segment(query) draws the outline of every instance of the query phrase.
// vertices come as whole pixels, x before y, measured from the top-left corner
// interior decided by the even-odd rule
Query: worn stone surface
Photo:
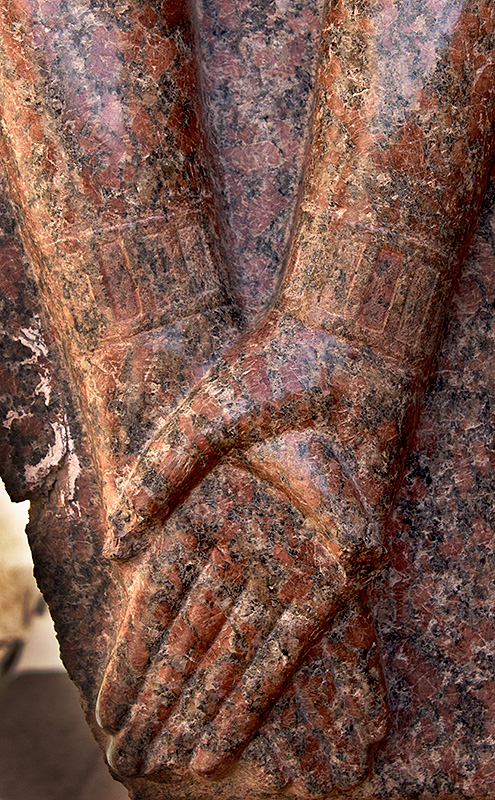
[[[0,98],[4,165],[28,261],[6,204],[2,256],[8,362],[3,444],[11,493],[34,497],[30,534],[40,584],[52,607],[67,669],[81,690],[88,719],[111,764],[136,798],[321,797],[337,789],[356,797],[477,796],[493,793],[491,604],[493,441],[493,204],[487,204],[476,242],[476,259],[465,268],[434,381],[423,409],[396,509],[389,519],[451,291],[479,214],[493,157],[493,5],[479,2],[306,5],[205,3],[196,10],[202,57],[198,68],[189,14],[180,6],[42,3],[2,6]],[[250,334],[251,317],[275,295],[275,304]],[[310,141],[299,206],[295,211],[296,183]],[[385,564],[385,550],[391,564],[368,597],[368,583]],[[285,249],[289,254],[282,286],[275,288]]]

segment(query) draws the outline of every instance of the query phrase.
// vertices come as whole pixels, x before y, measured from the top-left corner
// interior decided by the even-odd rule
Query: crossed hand
[[[129,598],[99,695],[98,715],[101,726],[112,735],[108,759],[120,774],[160,777],[186,768],[205,775],[221,773],[243,751],[312,645],[324,634],[334,616],[383,564],[378,534],[393,491],[414,388],[402,370],[363,348],[354,347],[279,311],[272,311],[264,324],[226,351],[217,366],[170,416],[143,453],[126,486],[120,507],[114,509],[107,554],[118,560]],[[226,477],[240,468],[262,479],[267,488],[244,496]]]
[[[216,367],[169,417],[145,449],[126,484],[119,507],[110,511],[111,531],[107,546],[107,555],[125,559],[142,546],[142,542],[159,528],[182,499],[210,470],[232,451],[247,451],[253,445],[289,431],[315,429],[325,434],[335,457],[351,483],[356,499],[375,516],[390,497],[396,472],[396,465],[408,431],[407,421],[415,391],[414,377],[389,360],[381,358],[364,346],[357,347],[322,330],[308,327],[289,314],[275,311],[249,336],[241,336],[236,344],[226,350]],[[329,509],[330,518],[338,511]],[[338,537],[347,534],[339,529]]]

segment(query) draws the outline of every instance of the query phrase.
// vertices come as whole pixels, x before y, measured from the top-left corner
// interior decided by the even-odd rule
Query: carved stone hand
[[[132,553],[142,537],[148,538],[163,522],[188,491],[231,450],[246,450],[254,444],[282,433],[312,428],[325,435],[351,484],[356,498],[367,511],[371,525],[371,508],[376,513],[394,491],[388,484],[396,478],[399,455],[405,443],[408,418],[419,380],[389,360],[378,357],[366,347],[359,348],[324,331],[307,327],[294,317],[274,311],[260,328],[225,352],[213,371],[172,414],[141,456],[125,487],[125,505],[113,512],[115,556],[122,558]],[[326,537],[338,540],[330,513]]]
[[[310,519],[301,506],[319,496],[338,510],[340,495],[347,496],[348,523],[359,523],[360,509],[337,463],[331,461],[324,438],[302,434],[284,435],[271,443],[272,458],[280,473],[284,463],[289,480],[284,488],[270,487],[269,468],[261,453],[252,450],[245,459],[213,471],[171,517],[145,549],[119,567],[128,586],[129,602],[100,692],[98,707],[100,723],[113,735],[108,759],[120,774],[142,774],[159,781],[189,769],[202,774],[221,774],[255,737],[267,760],[270,748],[258,741],[260,727],[280,695],[290,687],[290,677],[314,644],[325,635],[329,620],[357,589],[358,564],[350,583],[335,558],[335,543],[325,540],[316,517]],[[371,706],[358,722],[360,745],[345,737],[339,744],[322,734],[322,752],[327,764],[325,790],[359,779],[351,768],[346,778],[334,774],[333,747],[340,753],[340,759],[359,760],[363,769],[368,748],[387,729],[380,683],[366,691],[366,678],[355,694]],[[255,469],[262,460],[266,471],[261,482],[251,479],[245,468]],[[363,582],[372,574],[372,555],[361,565]],[[298,479],[290,481],[290,463]],[[375,550],[373,567],[380,566]]]
[[[122,561],[123,574],[142,559],[160,564],[165,518],[232,448],[241,464],[286,495],[303,516],[286,562],[263,553],[265,535],[250,536],[258,510],[246,506],[243,521],[232,542],[218,542],[205,560],[203,578],[183,596],[180,611],[152,635],[148,624],[143,635],[149,649],[158,648],[140,689],[142,677],[123,680],[127,641],[138,632],[124,619],[118,646],[100,691],[99,714],[101,724],[115,735],[109,756],[117,771],[161,775],[188,754],[190,769],[207,774],[221,772],[242,752],[300,664],[308,648],[323,635],[335,614],[364,586],[382,565],[379,529],[389,506],[400,464],[415,385],[396,364],[377,358],[366,348],[362,351],[322,331],[309,329],[290,315],[273,314],[265,325],[226,353],[209,378],[177,409],[137,465],[130,481],[140,499],[145,496],[151,505],[139,508],[140,522],[108,545],[107,554]],[[216,548],[240,547],[243,540],[249,544],[242,557],[233,558],[235,581],[215,567]],[[203,592],[209,593],[211,629],[196,629],[177,645],[175,632],[205,613]],[[245,622],[253,626],[249,646],[236,647],[232,635]],[[160,476],[160,486],[173,486],[173,492],[151,496],[147,482],[150,475]],[[131,584],[130,608],[151,591],[139,582]],[[319,553],[308,574],[297,541],[301,547]],[[210,687],[209,701],[201,690],[188,702],[192,689],[199,681]],[[173,666],[183,653],[185,647],[185,666],[172,681]],[[270,546],[288,552],[285,538],[274,544],[271,530]],[[214,496],[225,502],[225,494],[215,488]],[[266,524],[276,530],[271,511]],[[185,564],[184,554],[176,556],[176,564]],[[120,708],[128,709],[123,720],[118,719]],[[177,472],[177,462],[190,470]],[[146,742],[153,742],[146,758]],[[277,512],[281,523],[288,515]],[[171,462],[172,476],[165,471]]]
[[[97,703],[100,722],[112,738],[108,756],[119,772],[164,781],[187,773],[218,774],[258,746],[264,756],[277,752],[263,732],[281,718],[280,708],[335,614],[362,588],[382,563],[379,535],[396,489],[420,391],[427,377],[457,267],[465,251],[493,157],[493,14],[488,3],[453,0],[425,5],[417,21],[424,29],[417,55],[424,74],[404,46],[401,17],[381,19],[379,6],[336,0],[325,7],[311,142],[289,260],[277,303],[261,324],[224,352],[210,374],[190,391],[204,362],[217,358],[233,328],[215,196],[209,180],[198,95],[191,19],[185,4],[129,2],[125,16],[109,4],[41,2],[1,8],[2,61],[0,65],[1,147],[33,271],[65,363],[93,456],[110,523],[105,548],[124,590],[122,616]],[[386,728],[363,713],[357,724],[365,757]],[[250,476],[254,491],[246,497],[224,477],[239,469]],[[328,717],[321,723],[323,764],[338,738]],[[306,797],[347,783],[328,774]],[[396,71],[407,78],[399,88],[394,81]],[[52,98],[63,97],[61,116]],[[289,781],[280,768],[278,787]]]

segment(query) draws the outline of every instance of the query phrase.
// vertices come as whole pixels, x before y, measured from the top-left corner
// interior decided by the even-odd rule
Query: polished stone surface
[[[250,4],[206,1],[197,9],[202,55],[198,70],[187,10],[172,6],[43,2],[2,8],[0,99],[7,186],[2,254],[8,357],[4,410],[6,474],[12,493],[35,498],[30,530],[38,576],[57,623],[65,662],[82,695],[95,734],[136,799],[299,796],[315,798],[354,787],[352,797],[477,796],[493,791],[491,728],[493,717],[491,622],[493,435],[493,204],[487,203],[476,241],[476,258],[465,266],[434,382],[421,405],[451,292],[479,216],[494,152],[493,5],[481,2],[406,3]],[[13,198],[29,263],[28,277],[7,194]],[[298,206],[296,183],[308,151]],[[254,327],[251,315],[275,301]],[[405,478],[398,496],[404,455],[410,449]],[[371,590],[368,585],[389,559],[390,565]],[[288,251],[283,282],[275,286]]]

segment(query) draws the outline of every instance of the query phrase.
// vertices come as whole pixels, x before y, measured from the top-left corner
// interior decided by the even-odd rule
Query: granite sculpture
[[[113,771],[135,798],[325,796],[332,791],[353,790],[355,796],[391,796],[385,756],[390,719],[386,686],[367,592],[372,580],[396,554],[386,537],[398,519],[392,516],[450,298],[480,215],[494,156],[494,6],[487,2],[360,3],[338,0],[322,7],[314,83],[304,166],[286,257],[275,288],[265,266],[251,266],[264,306],[256,318],[249,269],[237,266],[230,213],[215,144],[211,80],[197,52],[208,43],[208,26],[224,14],[223,33],[240,25],[228,3],[193,8],[181,3],[33,1],[1,6],[0,137],[6,189],[4,258],[12,308],[26,301],[30,326],[14,325],[11,340],[31,343],[42,388],[41,457],[35,460],[21,438],[9,441],[11,492],[36,498],[31,533],[40,582],[53,607],[66,662],[82,692],[88,716]],[[280,22],[288,13],[253,4],[241,19],[261,18],[261,27],[283,42]],[[27,295],[21,268],[24,257],[33,287]],[[383,770],[366,779],[377,751]],[[18,419],[10,407],[5,418],[15,430]],[[51,350],[33,332],[37,320]]]

